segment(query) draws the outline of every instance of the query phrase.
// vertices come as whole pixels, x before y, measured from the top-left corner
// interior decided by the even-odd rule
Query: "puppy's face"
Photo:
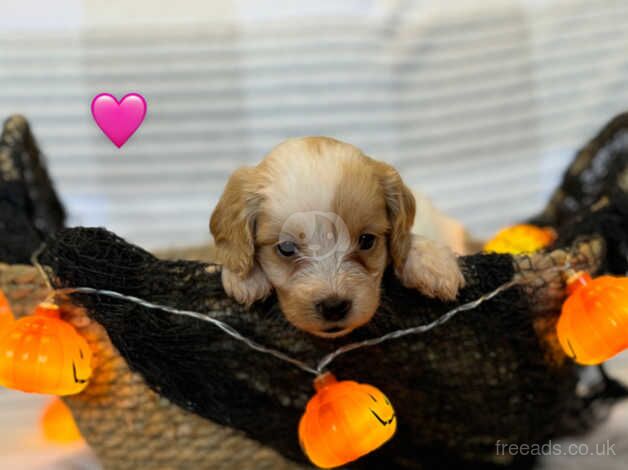
[[[235,187],[227,189],[212,218],[212,231],[216,240],[218,254],[228,270],[244,266],[239,274],[243,284],[252,283],[243,289],[241,285],[230,290],[239,293],[245,303],[256,300],[241,294],[254,291],[256,297],[266,290],[259,285],[266,282],[275,289],[284,315],[293,325],[316,335],[328,337],[340,336],[369,321],[379,305],[381,277],[393,253],[407,250],[407,239],[389,236],[395,227],[409,233],[414,213],[414,199],[392,168],[365,156],[356,147],[327,138],[292,139],[277,147]],[[223,200],[245,200],[245,206],[239,209],[250,216],[244,218],[246,247],[237,247],[233,222],[241,217],[220,206]],[[229,266],[225,261],[234,261],[234,250],[251,254]],[[250,276],[253,270],[261,270],[263,275]],[[236,191],[237,195],[227,195],[230,190]]]

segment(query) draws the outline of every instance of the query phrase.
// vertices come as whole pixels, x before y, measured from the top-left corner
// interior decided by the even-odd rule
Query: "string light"
[[[199,312],[180,309],[150,302],[141,298],[109,290],[89,287],[78,287],[58,289],[54,291],[52,295],[81,293],[88,294],[101,295],[121,300],[126,300],[147,308],[161,310],[171,314],[189,317],[212,324],[233,338],[244,343],[250,348],[259,352],[270,355],[278,359],[291,364],[310,374],[317,376],[321,375],[332,362],[340,356],[354,350],[377,345],[390,340],[399,338],[414,334],[422,334],[444,324],[460,313],[474,309],[508,289],[523,282],[523,278],[517,278],[502,284],[492,291],[479,297],[474,300],[457,306],[431,322],[390,332],[381,336],[344,345],[322,357],[315,366],[311,365],[273,348],[265,346],[243,335],[233,327],[226,323]],[[563,272],[572,267],[567,264],[559,266],[552,266],[542,271],[548,272]],[[34,255],[33,262],[39,265],[40,271],[45,272]]]

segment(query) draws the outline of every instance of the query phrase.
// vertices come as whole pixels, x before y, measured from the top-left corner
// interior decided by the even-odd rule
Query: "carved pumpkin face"
[[[505,253],[516,254],[536,251],[548,245],[554,241],[556,237],[556,233],[550,228],[543,228],[527,224],[520,224],[505,228],[498,232],[484,247],[484,252]]]
[[[40,304],[32,316],[24,317],[14,322],[12,326],[0,333],[0,385],[27,392],[60,395],[76,394],[84,389],[91,374],[91,351],[85,339],[79,335],[71,325],[58,318],[58,308],[50,304]]]
[[[381,391],[372,386],[351,381],[334,381],[333,376],[325,379],[325,383],[317,386],[318,392],[308,403],[299,425],[299,434],[301,446],[314,465],[324,468],[336,467],[357,459],[381,446],[393,436],[396,430],[396,417],[393,407]]]
[[[0,334],[11,324],[13,323],[14,319],[9,303],[4,293],[0,289]]]
[[[570,281],[570,288],[572,292],[563,305],[562,312],[557,325],[557,333],[560,343],[566,354],[578,363],[588,365],[600,364],[628,347],[628,278],[622,277],[602,276],[592,280],[588,274],[583,274]]]

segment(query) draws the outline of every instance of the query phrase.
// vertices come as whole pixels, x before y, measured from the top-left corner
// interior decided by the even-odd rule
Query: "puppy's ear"
[[[396,271],[401,272],[412,244],[412,229],[416,208],[416,203],[412,191],[405,185],[396,169],[389,165],[380,161],[372,160],[376,174],[383,188],[389,220],[391,225],[389,240],[389,250]]]
[[[215,241],[217,263],[221,264],[233,273],[242,278],[246,277],[254,267],[254,260],[255,246],[254,242],[255,220],[258,211],[261,198],[257,191],[256,169],[251,167],[242,167],[232,174],[218,203],[211,216],[210,223],[210,229]]]

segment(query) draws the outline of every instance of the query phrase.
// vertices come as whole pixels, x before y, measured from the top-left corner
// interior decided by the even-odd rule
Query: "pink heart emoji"
[[[103,132],[118,148],[122,147],[125,143],[141,125],[145,117],[147,109],[147,105],[146,101],[142,95],[135,93],[131,93],[126,95],[119,101],[112,95],[108,93],[101,93],[94,97],[91,104],[91,110],[94,120]]]

